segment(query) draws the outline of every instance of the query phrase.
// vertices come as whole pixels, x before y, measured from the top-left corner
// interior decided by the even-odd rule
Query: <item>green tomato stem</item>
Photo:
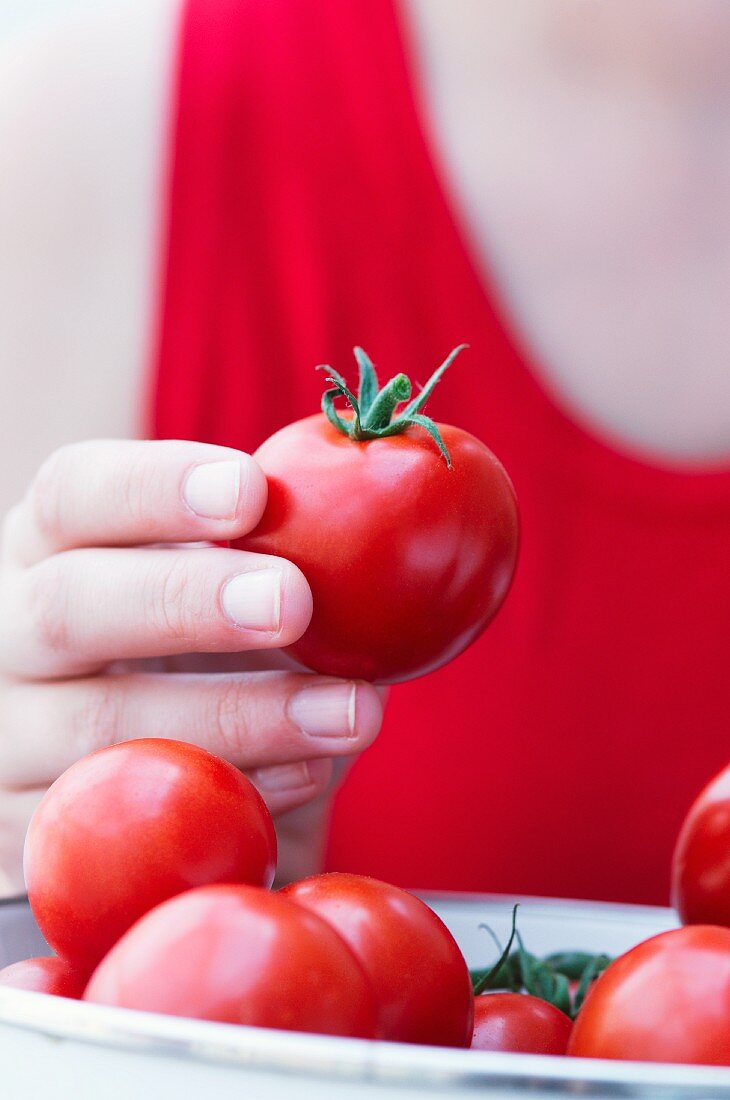
[[[326,390],[322,398],[322,410],[335,429],[357,443],[402,434],[409,427],[419,427],[428,433],[437,445],[449,469],[452,465],[450,456],[435,422],[421,412],[438,382],[459,353],[469,345],[462,344],[455,348],[430,378],[418,395],[411,401],[412,386],[408,377],[402,372],[395,376],[381,390],[372,362],[362,348],[356,347],[354,353],[359,369],[359,388],[357,396],[351,391],[342,375],[325,365],[317,368],[325,372],[333,387]],[[337,411],[334,402],[337,397],[344,397],[353,411],[353,418],[344,418]],[[398,406],[410,401],[398,415]]]

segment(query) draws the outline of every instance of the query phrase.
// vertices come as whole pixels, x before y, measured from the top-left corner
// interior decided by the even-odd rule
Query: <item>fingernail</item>
[[[241,462],[237,460],[223,460],[199,465],[193,468],[186,479],[183,489],[184,500],[194,513],[202,517],[217,519],[231,519],[235,517],[240,493],[241,471]]]
[[[355,735],[357,685],[353,683],[336,683],[334,684],[318,684],[306,687],[292,696],[289,705],[289,716],[302,732],[313,737],[341,738],[352,739]]]
[[[278,791],[301,788],[311,785],[312,780],[308,765],[303,762],[272,766],[259,769],[252,775],[252,779],[256,786],[273,791]]]
[[[281,624],[281,572],[277,569],[263,569],[240,574],[229,580],[223,589],[221,597],[222,606],[227,616],[235,625],[249,629],[271,632],[279,632]]]

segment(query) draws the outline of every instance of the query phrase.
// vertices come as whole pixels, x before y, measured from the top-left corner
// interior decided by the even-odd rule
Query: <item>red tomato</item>
[[[717,776],[701,793],[691,808],[681,830],[675,850],[672,865],[672,892],[673,902],[683,923],[690,924],[705,923],[730,926],[730,766]]]
[[[280,892],[328,921],[345,940],[361,963],[370,979],[379,1005],[382,1036],[388,1040],[459,1047],[468,1047],[471,1040],[473,1019],[473,997],[468,969],[459,948],[448,929],[430,908],[414,896],[394,886],[353,874],[331,873],[311,877],[286,887]]]
[[[80,999],[84,991],[88,976],[74,969],[61,958],[51,957],[34,957],[9,965],[0,971],[0,985],[75,999]]]
[[[566,1053],[572,1022],[561,1010],[536,997],[525,994],[507,992],[503,993],[486,993],[475,997],[472,1048],[484,1051],[496,1051],[559,1055]]]
[[[143,917],[112,949],[94,973],[83,999],[102,1004],[229,1023],[366,1038],[376,1035],[376,1011],[373,990],[359,963],[337,933],[321,919],[285,898],[256,887],[226,885],[203,887],[169,900]]]
[[[568,1051],[570,1055],[614,1059],[697,1064],[730,1065],[730,929],[697,925],[666,932],[647,940],[613,962],[592,987],[574,1025]]]
[[[285,427],[265,442],[254,455],[268,477],[269,493],[265,514],[254,532],[234,545],[251,551],[282,556],[298,564],[310,583],[315,607],[310,627],[289,650],[299,662],[323,674],[391,683],[424,675],[455,657],[478,637],[498,610],[509,588],[517,557],[518,519],[514,490],[504,468],[483,443],[455,426],[436,425],[451,459],[452,468],[422,426],[408,426],[401,434],[357,441],[337,429],[324,415],[315,415]]]
[[[95,753],[75,763],[50,787],[30,823],[25,846],[25,876],[30,903],[42,934],[57,953],[82,969],[90,970],[136,919],[160,902],[191,887],[216,882],[242,882],[269,886],[273,879],[276,857],[276,839],[269,811],[253,785],[232,765],[197,747],[170,740],[145,739],[127,742]]]

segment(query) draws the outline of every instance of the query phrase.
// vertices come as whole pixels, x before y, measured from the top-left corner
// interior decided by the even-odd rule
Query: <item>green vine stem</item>
[[[322,398],[322,411],[336,429],[357,442],[393,436],[401,433],[408,427],[415,426],[425,430],[436,443],[450,470],[452,465],[450,456],[435,422],[421,412],[441,378],[460,352],[469,346],[463,343],[453,350],[412,400],[412,384],[403,372],[395,376],[380,389],[373,363],[361,347],[354,348],[354,355],[359,367],[359,386],[357,396],[351,391],[342,375],[328,366],[318,366],[318,370],[325,371],[332,388],[325,391]],[[335,408],[334,400],[343,396],[353,410],[352,419],[343,418]],[[398,413],[398,407],[406,403],[406,407]]]
[[[517,905],[512,911],[512,927],[508,943],[503,950],[490,926],[480,923],[479,928],[487,931],[495,943],[500,954],[496,963],[489,968],[471,971],[474,995],[499,990],[528,993],[554,1005],[574,1020],[580,1010],[590,987],[612,961],[610,956],[603,954],[594,955],[578,951],[559,952],[540,958],[526,950],[516,923]],[[575,982],[577,987],[571,996],[570,982]],[[511,949],[516,941],[516,950]]]

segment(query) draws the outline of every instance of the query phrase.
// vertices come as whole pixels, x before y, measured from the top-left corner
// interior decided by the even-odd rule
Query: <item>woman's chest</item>
[[[478,272],[496,289],[497,305],[537,373],[570,413],[623,446],[678,460],[724,459],[730,454],[730,106],[697,100],[693,110],[641,89],[557,78],[515,52],[512,66],[498,50],[468,45],[462,28],[440,39],[434,32],[444,21],[433,4],[411,9],[423,125],[451,205]]]

